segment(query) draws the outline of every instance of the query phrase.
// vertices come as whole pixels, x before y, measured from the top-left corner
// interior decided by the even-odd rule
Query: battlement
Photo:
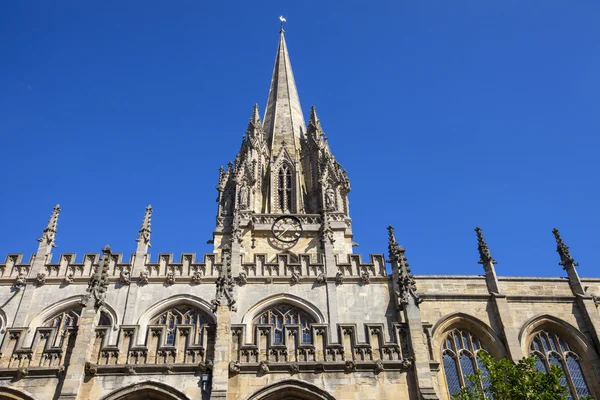
[[[363,261],[361,255],[349,254],[344,261],[336,257],[336,269],[326,274],[324,261],[316,259],[315,255],[307,254],[277,254],[269,261],[266,254],[255,254],[251,261],[245,260],[244,255],[240,255],[241,271],[237,278],[241,284],[256,282],[264,283],[266,278],[275,281],[288,281],[293,279],[295,283],[319,280],[322,284],[329,278],[340,284],[344,281],[370,283],[372,279],[388,279],[385,266],[385,257],[381,254],[371,254],[367,263]],[[151,254],[144,254],[140,270],[134,272],[133,267],[139,255],[131,254],[128,261],[124,261],[123,253],[111,253],[108,279],[127,282],[140,278],[140,274],[144,274],[145,283],[155,282],[182,283],[199,283],[204,279],[213,283],[218,277],[223,266],[220,254],[204,254],[200,262],[194,253],[183,253],[176,262],[172,253],[160,253],[155,261],[151,261]],[[93,274],[100,259],[100,253],[85,253],[82,259],[78,261],[75,253],[64,253],[59,255],[58,262],[53,262],[53,255],[49,252],[39,273],[33,276],[31,272],[36,256],[32,255],[26,263],[23,254],[8,254],[0,267],[0,281],[13,282],[18,279],[39,284],[87,283],[89,277]]]

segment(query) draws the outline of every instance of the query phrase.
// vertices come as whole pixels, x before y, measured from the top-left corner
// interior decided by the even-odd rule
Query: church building
[[[56,205],[42,234],[35,255],[7,254],[0,268],[0,399],[37,400],[185,400],[200,399],[243,400],[379,400],[383,399],[448,400],[467,383],[465,377],[484,367],[480,355],[483,351],[497,359],[536,356],[538,370],[546,371],[555,364],[565,372],[562,382],[574,400],[589,395],[600,400],[600,288],[600,278],[579,278],[576,262],[557,230],[553,231],[557,246],[557,260],[566,276],[547,278],[497,276],[495,261],[479,227],[473,235],[473,250],[478,247],[482,275],[413,275],[408,263],[410,252],[401,246],[402,235],[388,226],[388,243],[380,245],[385,254],[355,255],[349,202],[350,182],[346,172],[333,155],[314,106],[305,120],[282,28],[264,118],[255,104],[236,159],[218,172],[218,206],[213,237],[214,251],[201,257],[191,253],[150,256],[152,206],[146,207],[134,254],[128,260],[108,247],[79,257],[72,253],[53,254],[60,210]],[[484,390],[488,381],[478,382]]]

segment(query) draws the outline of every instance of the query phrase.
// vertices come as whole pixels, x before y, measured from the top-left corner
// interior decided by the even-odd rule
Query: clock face
[[[271,230],[274,237],[278,240],[282,242],[289,243],[296,242],[301,236],[303,232],[303,229],[300,221],[297,217],[289,215],[285,215],[280,217],[275,220],[272,226]]]

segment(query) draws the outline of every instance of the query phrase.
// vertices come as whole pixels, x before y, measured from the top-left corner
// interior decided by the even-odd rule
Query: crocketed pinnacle
[[[481,227],[476,227],[475,230],[477,235],[478,241],[478,249],[480,256],[479,264],[485,264],[490,263],[497,264],[497,261],[492,257],[488,246],[483,236]]]
[[[152,206],[148,205],[146,208],[144,219],[137,239],[136,240],[137,242],[141,242],[151,247],[150,241],[151,231]]]
[[[258,134],[260,132],[262,132],[262,126],[259,114],[259,109],[258,104],[254,104],[253,112],[248,125],[246,132],[249,136],[254,136]]]
[[[288,52],[286,44],[283,30],[280,30],[280,37],[270,89],[264,118],[263,127],[271,148],[271,154],[278,155],[283,141],[286,146],[292,146],[296,148],[291,151],[297,150],[299,146],[300,137],[306,130],[305,124]]]
[[[578,265],[573,258],[570,253],[569,247],[564,243],[561,237],[558,229],[554,228],[552,231],[555,237],[557,245],[557,252],[559,255],[561,260],[558,265],[562,265],[565,268],[570,265],[573,266],[578,266]]]
[[[58,217],[61,209],[58,203],[53,209],[53,211],[49,220],[47,226],[44,230],[41,238],[37,239],[39,243],[44,243],[53,246],[51,247],[56,247],[55,240],[55,236],[57,231],[57,227]]]

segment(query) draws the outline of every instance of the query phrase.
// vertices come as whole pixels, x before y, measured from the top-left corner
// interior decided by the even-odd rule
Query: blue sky
[[[60,252],[98,252],[106,244],[129,257],[147,204],[153,204],[153,260],[159,253],[206,252],[215,221],[217,169],[234,158],[255,102],[264,112],[277,44],[280,13],[287,17],[286,37],[305,117],[314,103],[335,156],[347,170],[352,184],[350,207],[358,254],[385,253],[387,248],[386,225],[393,224],[415,274],[480,274],[474,226],[481,225],[501,275],[563,276],[551,230],[557,226],[578,262],[580,276],[599,276],[595,254],[599,244],[600,100],[600,3],[593,1],[437,1],[373,2],[254,2],[60,1],[3,2],[0,6],[0,132],[3,150],[0,177],[4,190],[0,218],[0,257],[13,252],[33,253],[54,204],[61,203],[55,260]]]

